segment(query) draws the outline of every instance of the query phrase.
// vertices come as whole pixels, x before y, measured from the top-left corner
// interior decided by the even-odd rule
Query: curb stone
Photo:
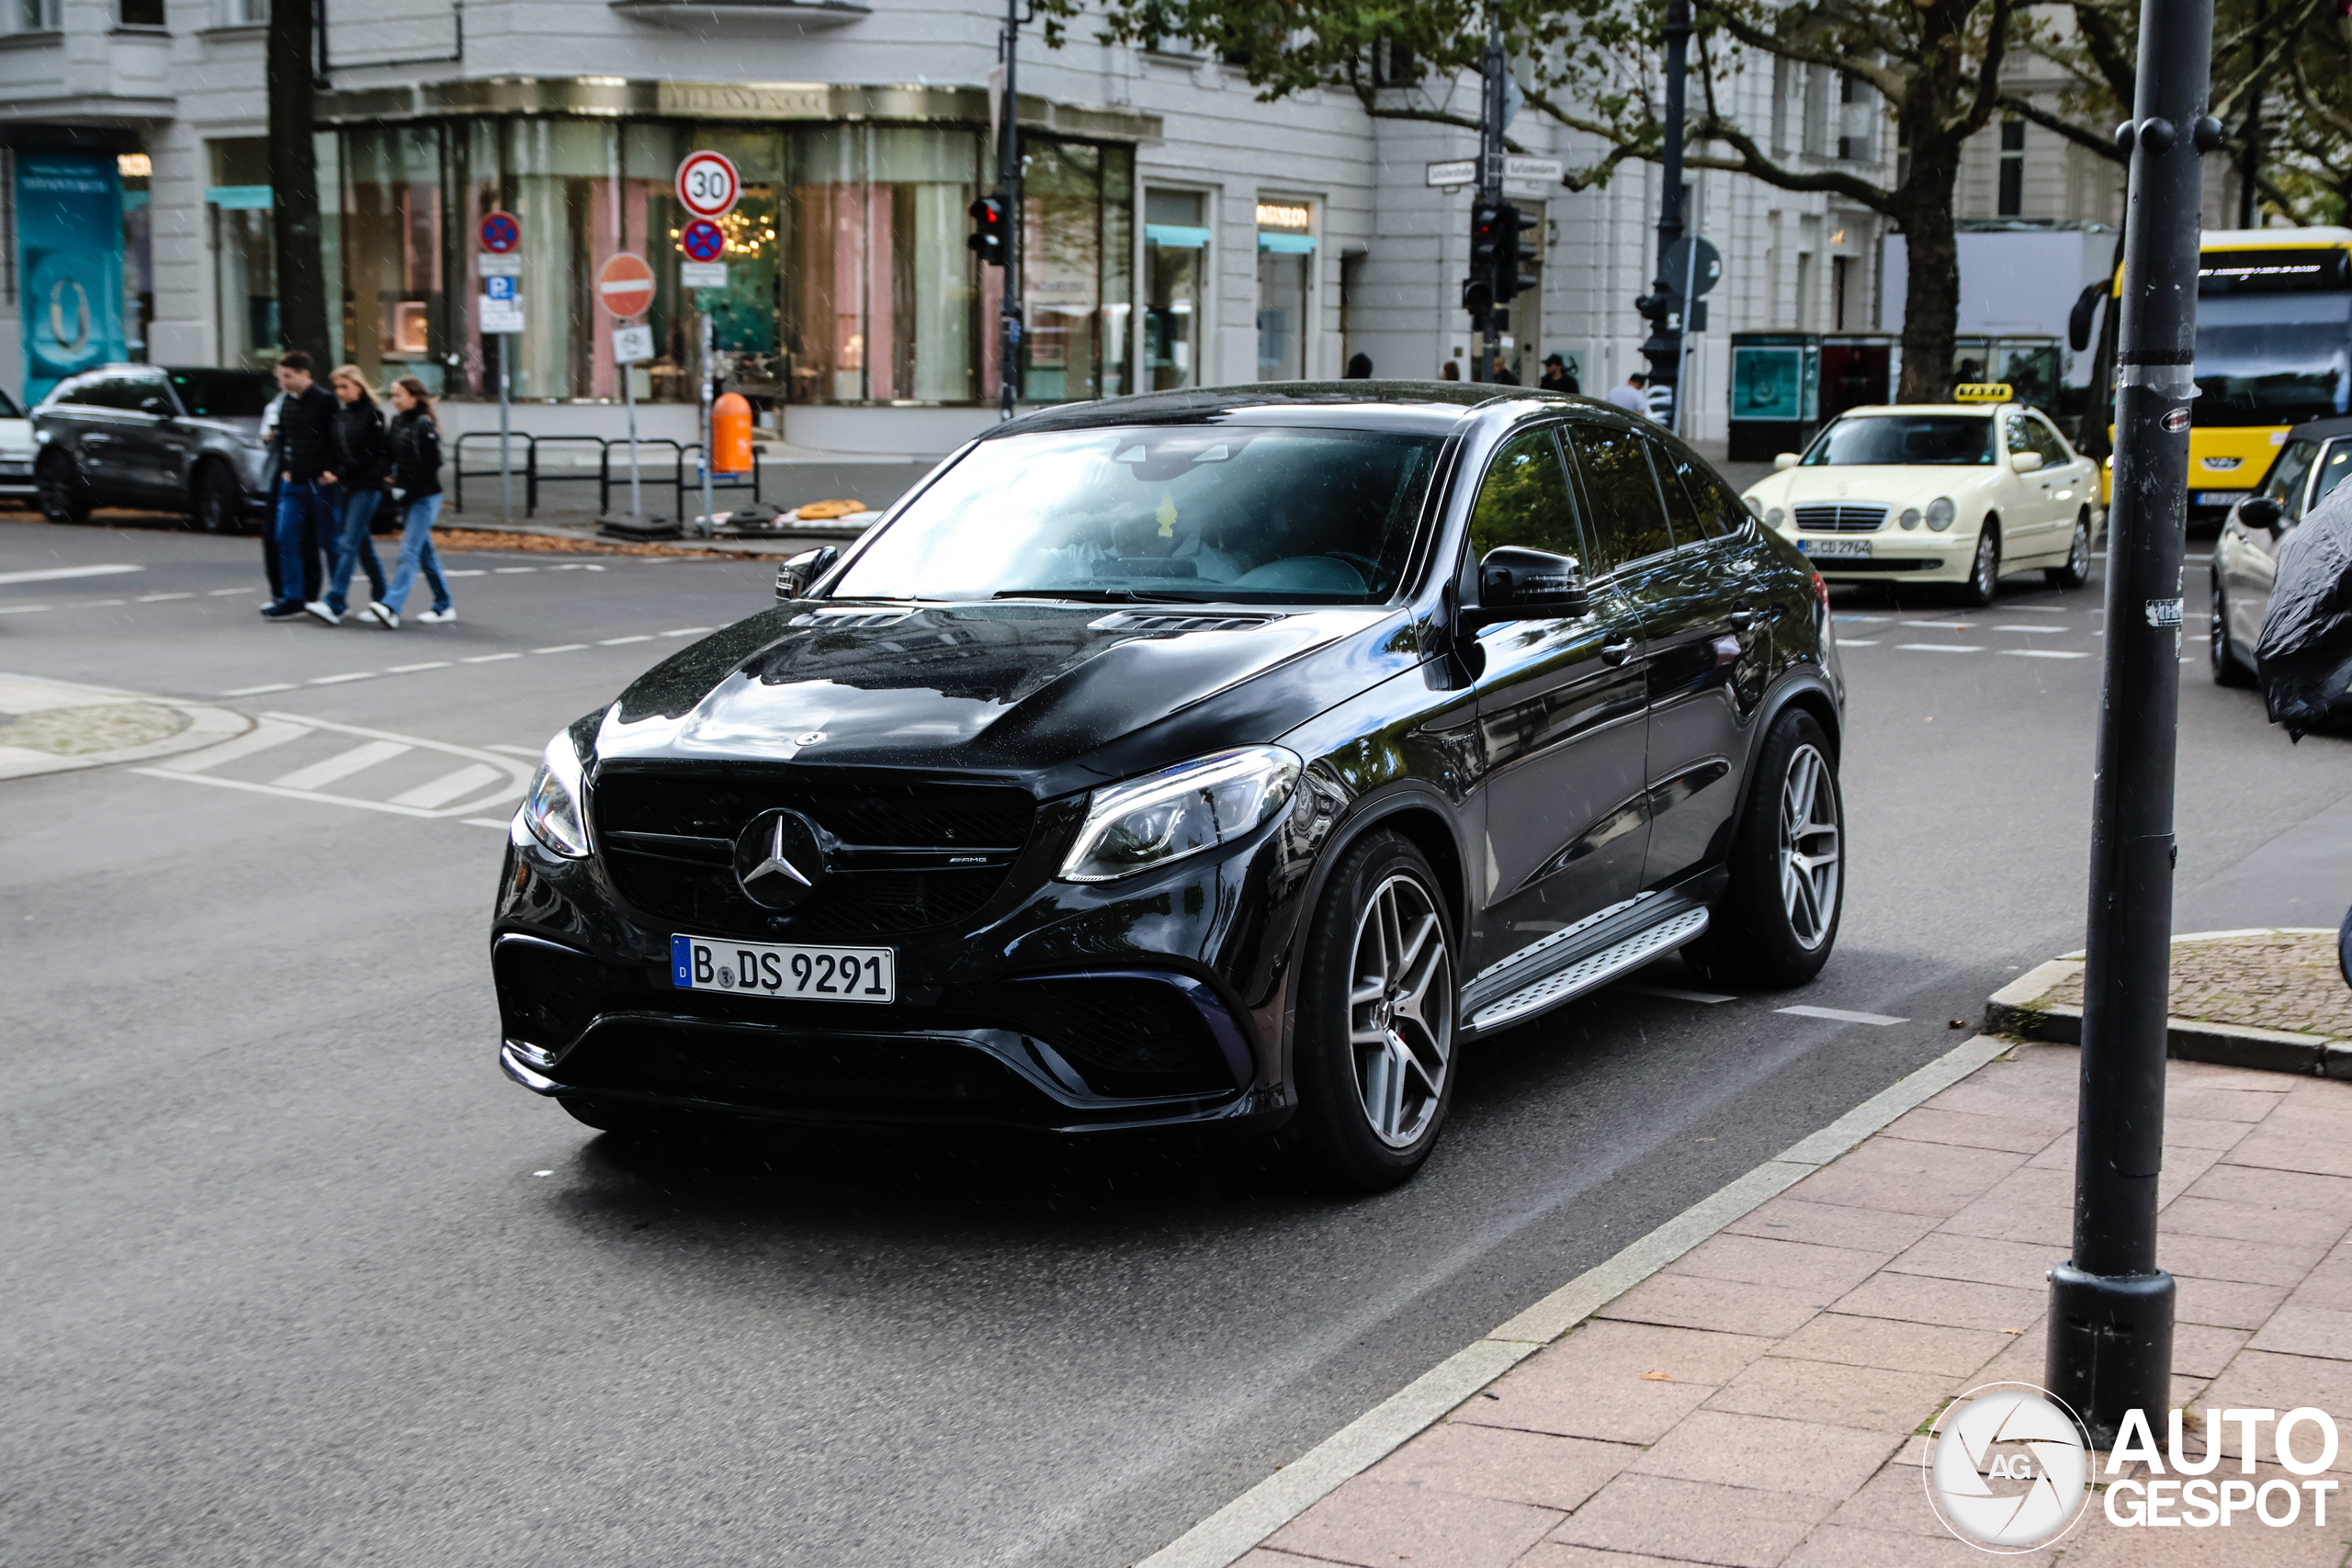
[[[2267,1071],[2352,1080],[2352,1042],[2314,1034],[2174,1018],[2168,1020],[2166,1055],[2172,1058]],[[2085,967],[2083,954],[2073,953],[2042,964],[1994,994],[1988,1000],[1984,1024],[1984,1032],[2058,1043],[2081,1044],[2082,1008],[2044,999],[2062,984],[2079,976]],[[2173,939],[2177,943],[2269,934],[2335,934],[2317,928],[2260,928],[2252,930],[2191,933]]]
[[[1137,1568],[1227,1568],[1308,1508],[1431,1426],[1514,1365],[1570,1333],[1598,1311],[1724,1229],[2011,1048],[2013,1042],[1979,1034],[1938,1057],[1680,1213],[1471,1343],[1134,1566]]]

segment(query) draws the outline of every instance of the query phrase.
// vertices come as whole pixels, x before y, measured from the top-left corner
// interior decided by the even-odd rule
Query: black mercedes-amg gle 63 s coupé
[[[845,550],[814,549],[779,570],[776,604],[675,653],[554,739],[511,832],[492,938],[505,1072],[594,1127],[634,1133],[699,1113],[807,1122],[972,1124],[1072,1134],[1195,1122],[1279,1132],[1321,1181],[1371,1190],[1409,1177],[1440,1135],[1462,1050],[1678,949],[1711,981],[1781,987],[1811,978],[1830,953],[1841,912],[1841,677],[1822,581],[1682,442],[1608,405],[1510,388],[1353,380],[1146,395],[1044,411],[1001,424],[954,455]]]

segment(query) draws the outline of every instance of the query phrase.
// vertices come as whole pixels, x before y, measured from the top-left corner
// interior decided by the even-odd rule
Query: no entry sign
[[[483,217],[479,227],[479,236],[481,250],[497,254],[510,254],[519,248],[521,234],[519,220],[504,210],[493,210]]]
[[[625,320],[641,314],[650,305],[654,291],[654,278],[646,259],[633,253],[616,254],[600,268],[597,276],[597,294],[602,306],[615,316]]]
[[[680,248],[689,256],[698,262],[717,261],[724,252],[726,241],[724,231],[714,222],[705,220],[695,220],[684,227],[680,238]]]
[[[709,150],[691,152],[678,167],[675,182],[676,196],[684,209],[694,217],[715,220],[725,215],[736,206],[741,193],[740,176],[734,164],[725,155]]]

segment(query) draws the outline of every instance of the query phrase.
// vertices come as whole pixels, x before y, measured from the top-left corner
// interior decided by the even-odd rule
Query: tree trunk
[[[322,377],[329,363],[327,294],[322,258],[320,202],[314,130],[314,0],[277,0],[271,5],[266,52],[269,161],[273,198],[273,235],[280,344],[303,350],[312,355]]]
[[[1959,159],[1956,143],[1925,169],[1918,161],[1928,149],[1916,148],[1907,190],[1911,196],[1900,214],[1908,259],[1902,345],[1903,358],[1898,400],[1906,404],[1950,401],[1960,288],[1960,280],[1952,204]]]

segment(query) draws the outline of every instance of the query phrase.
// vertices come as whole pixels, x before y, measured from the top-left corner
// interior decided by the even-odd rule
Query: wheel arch
[[[1842,772],[1842,729],[1838,702],[1826,682],[1811,671],[1785,680],[1769,694],[1749,728],[1741,777],[1740,794],[1725,842],[1731,841],[1743,828],[1753,798],[1756,764],[1772,728],[1791,710],[1803,711],[1820,724],[1830,745],[1832,764]]]

